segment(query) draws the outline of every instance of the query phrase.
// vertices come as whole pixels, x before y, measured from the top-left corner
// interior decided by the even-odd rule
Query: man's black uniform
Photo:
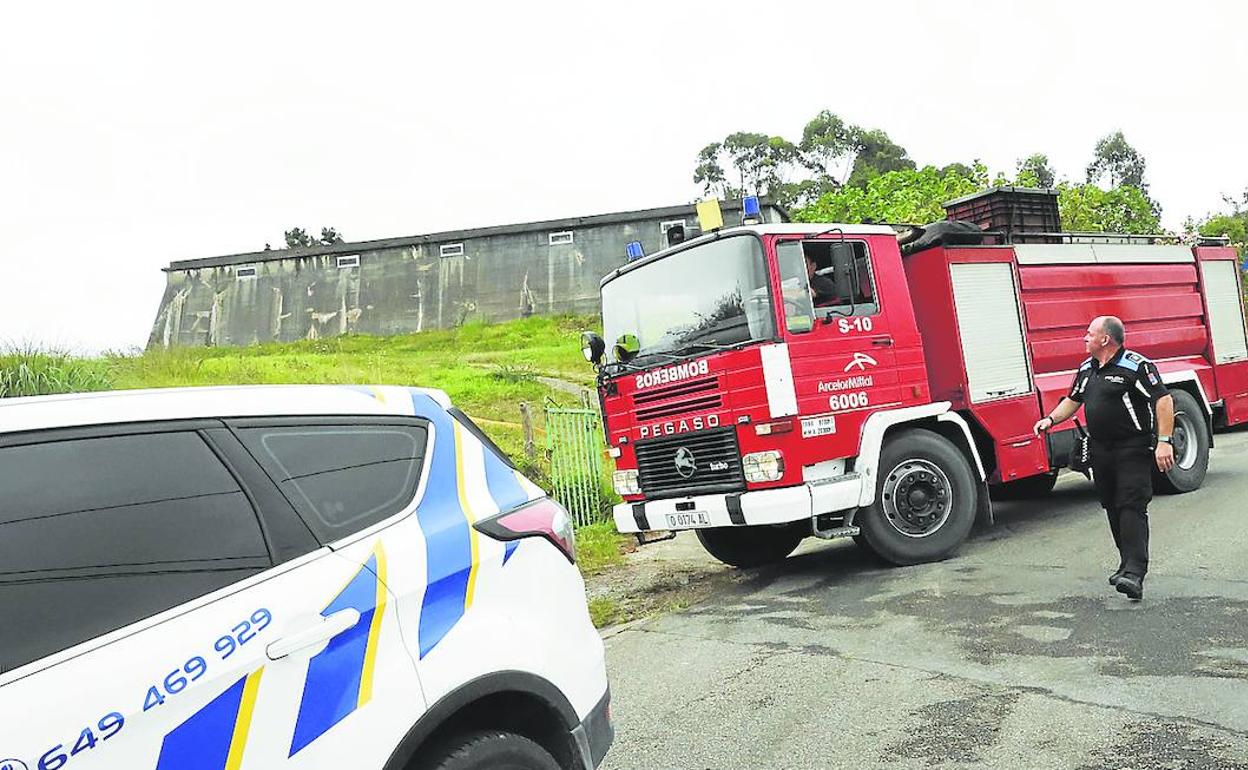
[[[1144,356],[1123,348],[1102,367],[1094,357],[1081,364],[1068,397],[1084,405],[1090,440],[1092,470],[1102,506],[1106,509],[1112,534],[1121,556],[1119,570],[1142,580],[1148,570],[1149,534],[1147,507],[1151,500],[1156,428],[1155,404],[1168,393],[1156,366]]]

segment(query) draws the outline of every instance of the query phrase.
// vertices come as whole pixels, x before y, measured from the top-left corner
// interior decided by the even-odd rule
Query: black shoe
[[[1142,600],[1143,594],[1143,580],[1131,574],[1122,574],[1115,584],[1117,591],[1124,594],[1130,599],[1134,601],[1138,601]]]
[[[1108,579],[1109,585],[1116,586],[1118,580],[1125,572],[1125,568],[1120,567],[1120,568],[1110,575]]]

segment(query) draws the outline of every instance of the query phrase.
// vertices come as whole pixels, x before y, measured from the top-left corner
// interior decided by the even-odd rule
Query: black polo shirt
[[[1068,397],[1083,404],[1089,433],[1097,441],[1110,443],[1141,436],[1153,436],[1156,430],[1155,405],[1168,391],[1155,364],[1141,354],[1122,348],[1102,367],[1095,358],[1090,358],[1080,366]]]

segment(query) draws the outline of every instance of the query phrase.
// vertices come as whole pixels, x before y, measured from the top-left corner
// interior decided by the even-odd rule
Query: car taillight
[[[557,502],[549,498],[541,498],[518,508],[477,522],[474,527],[480,532],[499,541],[512,541],[528,537],[543,537],[557,547],[575,565],[575,539],[573,523],[566,510]]]

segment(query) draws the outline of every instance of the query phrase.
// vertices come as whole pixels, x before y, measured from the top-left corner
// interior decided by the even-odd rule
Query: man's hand
[[[1155,456],[1158,469],[1163,473],[1170,471],[1175,465],[1173,445],[1165,442],[1159,442],[1155,451]]]
[[[1052,419],[1046,416],[1034,424],[1033,428],[1033,432],[1038,438],[1042,432],[1048,431],[1054,424]]]

